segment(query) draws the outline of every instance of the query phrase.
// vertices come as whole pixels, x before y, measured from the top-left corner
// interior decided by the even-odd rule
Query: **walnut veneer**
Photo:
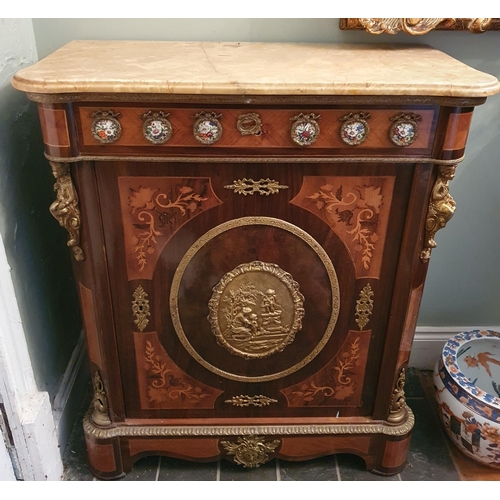
[[[274,458],[297,461],[334,453],[355,453],[363,458],[369,471],[392,475],[404,469],[414,418],[404,398],[404,383],[427,267],[437,230],[445,226],[456,208],[448,186],[462,157],[474,107],[499,90],[498,81],[426,47],[424,56],[436,64],[419,90],[406,60],[423,52],[418,48],[374,49],[388,70],[384,96],[384,72],[367,58],[364,82],[355,61],[363,60],[363,48],[331,46],[333,63],[328,61],[328,46],[288,46],[289,67],[280,69],[287,80],[278,86],[272,58],[281,61],[282,45],[220,44],[208,44],[203,56],[189,44],[162,45],[166,52],[187,48],[184,62],[164,56],[154,43],[75,42],[15,76],[14,85],[38,102],[46,153],[56,180],[52,213],[68,231],[84,319],[94,390],[93,404],[83,422],[91,467],[103,479],[121,477],[142,456],[155,454],[200,461],[227,459],[251,468]],[[314,74],[304,94],[300,59],[306,52]],[[84,44],[100,44],[94,60],[85,58]],[[145,61],[135,78],[126,58]],[[394,64],[401,66],[401,81],[389,81]],[[229,81],[211,68],[224,63]],[[124,74],[110,68],[123,58]],[[262,69],[259,53],[267,60],[268,74]],[[92,78],[77,72],[87,65]],[[212,82],[203,91],[198,82]],[[256,67],[259,80],[251,80]]]

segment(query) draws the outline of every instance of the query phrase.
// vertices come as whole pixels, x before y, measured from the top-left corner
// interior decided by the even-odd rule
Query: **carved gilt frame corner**
[[[468,31],[475,34],[482,33],[493,30],[500,30],[500,18],[340,18],[340,30],[364,30],[372,34],[395,34],[401,31],[411,35],[424,35],[434,30],[457,31]]]

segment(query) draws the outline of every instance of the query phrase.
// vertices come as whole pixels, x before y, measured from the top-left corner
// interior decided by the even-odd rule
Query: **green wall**
[[[486,104],[476,109],[469,138],[465,161],[459,165],[451,190],[457,204],[456,215],[446,228],[437,235],[438,248],[433,251],[419,321],[420,326],[500,326],[500,267],[498,260],[500,241],[500,165],[500,95],[488,99]],[[229,41],[366,43],[372,44],[389,43],[428,44],[475,68],[500,77],[500,32],[489,32],[479,35],[463,32],[434,32],[422,37],[412,37],[406,34],[374,36],[364,32],[346,32],[339,29],[339,19],[34,19],[33,23],[37,49],[40,59],[72,39],[198,40]]]

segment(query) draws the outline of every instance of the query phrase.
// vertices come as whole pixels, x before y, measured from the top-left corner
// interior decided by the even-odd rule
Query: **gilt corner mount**
[[[411,35],[423,35],[435,30],[460,31],[469,31],[476,34],[494,30],[500,30],[500,18],[342,18],[340,21],[340,30],[364,30],[371,34],[396,34],[401,31]]]

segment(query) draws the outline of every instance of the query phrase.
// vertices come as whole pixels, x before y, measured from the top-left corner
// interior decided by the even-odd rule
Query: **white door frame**
[[[3,414],[0,413],[0,481],[15,481],[16,477],[12,460],[7,449],[7,442],[10,446],[10,437],[4,421]]]
[[[48,392],[39,391],[34,376],[12,280],[3,242],[0,234],[0,398],[3,403],[18,462],[15,468],[20,480],[61,480],[63,471],[63,466]],[[6,474],[10,474],[7,459],[10,454],[5,455],[0,446],[0,467],[5,466]],[[10,469],[14,472],[11,462]]]

